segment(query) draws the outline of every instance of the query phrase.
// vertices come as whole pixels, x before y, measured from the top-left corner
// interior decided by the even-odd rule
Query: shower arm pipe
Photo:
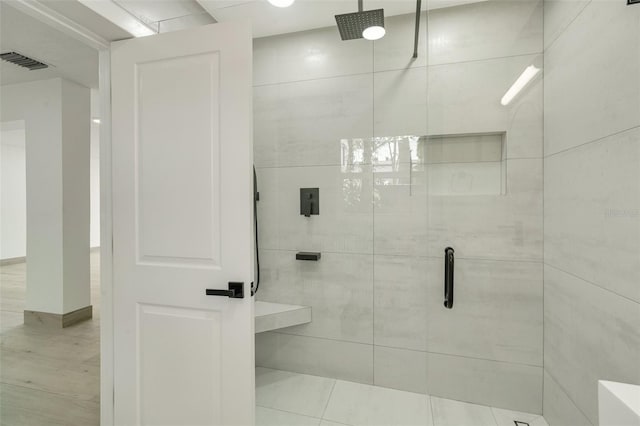
[[[419,32],[420,23],[421,7],[421,0],[417,0],[416,9],[415,33],[414,40],[414,48],[413,57],[414,59],[418,57]]]
[[[358,11],[361,12],[363,11],[363,0],[358,0]]]

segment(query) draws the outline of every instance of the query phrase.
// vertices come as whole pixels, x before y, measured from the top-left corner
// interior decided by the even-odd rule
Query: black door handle
[[[454,249],[448,246],[445,250],[444,289],[444,306],[449,309],[452,309],[453,305],[454,297]]]
[[[228,290],[210,289],[206,289],[206,295],[211,296],[225,296],[231,298],[244,298],[244,282],[228,282]]]

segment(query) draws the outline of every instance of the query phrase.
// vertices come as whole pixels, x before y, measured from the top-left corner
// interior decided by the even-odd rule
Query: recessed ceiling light
[[[291,6],[295,1],[296,0],[268,0],[271,5],[278,7],[283,8]]]
[[[96,124],[100,124],[101,121],[100,118],[94,118],[93,117],[92,122]]]
[[[363,30],[362,34],[365,39],[370,40],[377,40],[382,38],[386,33],[386,31],[384,27],[380,26],[371,26]]]

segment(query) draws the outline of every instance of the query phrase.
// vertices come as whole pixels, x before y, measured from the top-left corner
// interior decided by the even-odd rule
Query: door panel
[[[138,233],[139,260],[162,263],[191,263],[211,267],[220,267],[220,144],[218,116],[220,100],[219,94],[220,60],[217,52],[185,57],[165,59],[137,65],[136,72],[137,179]],[[176,221],[183,223],[181,227],[171,226]]]
[[[251,35],[248,23],[211,25],[112,44],[112,114],[114,313],[114,416],[116,425],[252,425],[254,420],[254,335],[253,302],[250,291],[253,274],[252,195],[252,174]],[[245,299],[204,295],[206,289],[226,290],[229,282],[244,282]]]

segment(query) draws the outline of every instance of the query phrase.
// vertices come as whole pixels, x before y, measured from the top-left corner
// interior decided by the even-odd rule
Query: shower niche
[[[429,136],[420,138],[424,152],[424,160],[427,165],[428,188],[429,194],[444,196],[503,195],[506,191],[506,149],[505,144],[506,132],[496,132],[494,133],[446,135]]]

